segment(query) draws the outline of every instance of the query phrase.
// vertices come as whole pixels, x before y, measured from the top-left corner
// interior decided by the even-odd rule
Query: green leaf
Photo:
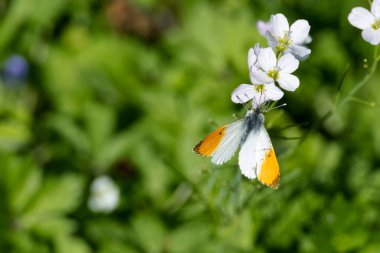
[[[35,194],[37,193],[41,186],[42,178],[42,171],[38,168],[29,160],[28,160],[15,167],[16,168],[11,168],[17,177],[12,186],[12,206],[15,213],[22,213],[26,207],[32,200]]]
[[[38,194],[21,218],[22,224],[26,227],[32,227],[47,219],[55,218],[73,211],[80,203],[83,191],[83,180],[81,176],[73,174],[68,174],[58,177],[47,177]]]
[[[332,239],[333,243],[335,246],[336,252],[349,252],[357,250],[363,247],[366,243],[367,239],[367,235],[361,231],[353,231],[348,233],[340,234],[336,234]]]
[[[87,253],[91,252],[91,250],[87,244],[81,239],[73,236],[57,236],[54,241],[54,245],[57,253],[69,253],[67,252],[74,253]]]
[[[20,122],[14,121],[9,121],[5,122],[1,122],[0,125],[0,148],[4,150],[14,150],[19,148],[24,145],[30,141],[31,135],[30,130],[28,126]]]
[[[211,234],[211,225],[206,222],[189,222],[177,228],[172,230],[169,235],[168,240],[167,246],[170,252],[176,253],[195,252],[199,250],[199,245],[209,243],[209,239]]]
[[[94,155],[96,155],[99,151],[105,144],[114,129],[115,121],[115,116],[113,111],[109,108],[105,106],[98,104],[89,104],[84,112],[84,116],[86,120],[87,133],[91,142]]]
[[[84,152],[90,152],[90,144],[87,136],[84,131],[77,126],[72,119],[66,116],[58,114],[54,114],[49,117],[47,121],[47,125],[56,131],[67,141],[72,145],[79,151]]]
[[[73,233],[77,227],[74,221],[59,216],[55,217],[50,216],[46,219],[40,221],[40,222],[36,223],[32,230],[35,232],[39,235],[46,238],[53,239],[56,237],[61,236],[67,236]]]
[[[153,214],[140,214],[134,218],[132,226],[136,234],[136,237],[141,247],[147,252],[153,253],[158,252],[162,252],[164,245],[165,232],[165,228],[162,223],[162,222],[158,217]]]
[[[126,132],[127,133],[122,133],[114,136],[108,139],[101,148],[101,149],[97,154],[95,158],[95,163],[98,168],[102,171],[107,170],[116,161],[123,156],[127,156],[126,155],[127,150],[133,146],[134,142],[132,137],[130,133]]]

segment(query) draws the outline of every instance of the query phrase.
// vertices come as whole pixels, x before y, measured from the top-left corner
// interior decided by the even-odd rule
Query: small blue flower
[[[3,80],[5,85],[12,87],[24,85],[29,73],[29,65],[26,59],[23,57],[19,55],[12,55],[5,61],[2,74]]]

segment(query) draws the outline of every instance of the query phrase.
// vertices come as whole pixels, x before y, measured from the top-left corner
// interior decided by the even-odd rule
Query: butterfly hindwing
[[[256,177],[255,167],[257,158],[256,159],[257,153],[256,151],[257,147],[257,136],[253,129],[251,130],[248,135],[246,139],[242,145],[241,149],[239,153],[239,166],[242,174],[246,177],[250,179],[255,179]]]
[[[241,150],[239,154],[239,166],[243,175],[251,179],[257,178],[263,184],[272,188],[277,188],[279,184],[280,174],[279,167],[275,153],[268,134],[262,123],[259,128],[251,130],[242,146]]]
[[[259,140],[257,149],[259,153],[259,157],[257,161],[256,172],[257,177],[260,182],[265,185],[275,189],[279,187],[280,173],[279,166],[277,160],[270,138],[263,124],[259,131]]]
[[[258,179],[259,181],[265,185],[275,189],[278,188],[280,179],[280,172],[279,167],[275,153],[273,148],[271,145],[270,150],[266,150],[263,162],[261,163],[261,167],[257,169]]]

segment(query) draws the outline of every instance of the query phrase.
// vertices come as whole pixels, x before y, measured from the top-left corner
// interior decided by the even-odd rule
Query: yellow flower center
[[[265,90],[265,85],[263,84],[259,84],[254,86],[255,91],[259,93],[263,93]]]
[[[275,80],[277,80],[279,76],[279,73],[277,69],[274,69],[268,72],[268,76],[274,79]]]
[[[289,32],[287,32],[283,37],[279,38],[277,38],[278,44],[276,46],[276,50],[279,52],[283,52],[291,43],[292,42],[290,36]]]
[[[380,20],[376,20],[376,22],[375,23],[371,25],[373,29],[377,30],[380,29]]]

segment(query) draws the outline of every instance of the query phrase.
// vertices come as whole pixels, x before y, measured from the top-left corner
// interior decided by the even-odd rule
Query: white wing
[[[263,125],[261,125],[260,128],[251,130],[242,146],[241,150],[239,154],[239,166],[241,171],[243,175],[250,179],[256,178],[259,173],[267,151],[271,149],[272,145],[268,134]]]
[[[219,145],[212,155],[212,163],[219,165],[220,165],[230,160],[240,145],[242,136],[246,130],[245,128],[244,119],[242,119],[234,122],[228,125],[225,130],[225,133]]]

